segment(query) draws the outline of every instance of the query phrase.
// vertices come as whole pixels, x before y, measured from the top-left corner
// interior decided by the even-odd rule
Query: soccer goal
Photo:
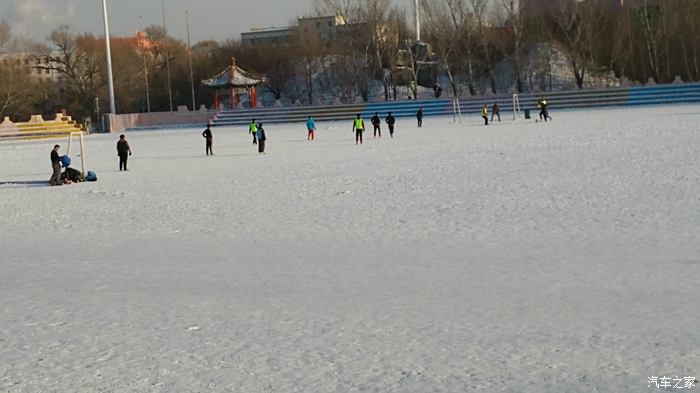
[[[453,119],[454,123],[457,123],[457,117],[459,117],[459,121],[461,124],[462,120],[462,117],[461,106],[458,98],[454,98],[453,101]]]
[[[79,148],[79,156],[81,160],[81,171],[83,175],[86,175],[87,171],[86,169],[87,165],[85,154],[84,133],[82,132],[71,132],[69,138],[66,155],[70,157],[71,149],[73,142],[75,136],[78,140],[79,144],[78,148]]]
[[[513,94],[513,116],[514,120],[520,119],[522,118],[521,107],[520,103],[519,96],[518,94]]]

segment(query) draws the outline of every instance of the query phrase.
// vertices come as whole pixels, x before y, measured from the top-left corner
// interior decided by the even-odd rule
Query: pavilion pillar
[[[255,87],[251,87],[250,89],[249,87],[249,92],[251,104],[252,109],[257,107],[257,94],[256,89]]]
[[[218,90],[215,90],[214,104],[215,108],[215,113],[217,113],[218,115],[219,109],[220,107]]]
[[[236,98],[235,89],[232,88],[231,91],[231,100],[232,110],[235,110],[236,104]]]

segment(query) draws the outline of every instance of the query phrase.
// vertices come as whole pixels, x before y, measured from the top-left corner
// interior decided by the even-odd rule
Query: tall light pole
[[[150,99],[150,94],[149,81],[148,72],[147,59],[146,55],[145,48],[141,47],[143,57],[144,65],[144,73],[146,88],[146,92],[147,112],[149,113],[151,112]],[[142,30],[139,34],[139,45],[143,44],[140,40],[145,39],[145,33],[143,32],[143,17],[139,15],[140,25],[140,30]]]
[[[415,14],[416,34],[416,41],[420,41],[421,40],[421,36],[420,17],[419,0],[415,0]]]
[[[189,57],[190,79],[191,84],[192,104],[192,110],[195,111],[197,110],[196,105],[195,92],[193,72],[192,48],[191,44],[190,33],[189,15],[188,11],[185,11],[186,18],[187,32],[188,47]]]
[[[164,3],[165,2],[161,1],[162,15],[163,21],[164,43],[166,45],[166,49],[165,53],[166,57],[166,67],[168,84],[169,104],[170,112],[173,112],[172,85],[171,80],[170,61],[169,57],[170,55],[169,50],[169,46],[167,42],[168,39],[165,15],[165,10]]]
[[[113,75],[111,53],[110,38],[108,18],[108,14],[107,9],[106,0],[102,0],[103,12],[104,24],[106,48],[108,73],[109,93],[110,103],[110,110],[112,114],[116,114],[116,109],[114,88]]]

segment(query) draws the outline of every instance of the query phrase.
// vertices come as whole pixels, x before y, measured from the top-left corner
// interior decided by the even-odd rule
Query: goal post
[[[82,169],[81,173],[86,176],[87,171],[86,166],[87,168],[86,161],[85,153],[84,132],[70,132],[67,150],[67,155],[70,156],[71,149],[73,142],[74,137],[78,137],[79,147],[78,145],[79,151],[79,156],[81,160],[81,169]]]
[[[459,121],[461,124],[462,120],[462,117],[461,106],[458,98],[454,98],[453,101],[453,119],[454,123],[457,123],[457,117],[459,117]]]
[[[519,96],[518,94],[513,94],[513,119],[515,120],[520,119],[522,118],[521,107],[520,103]]]

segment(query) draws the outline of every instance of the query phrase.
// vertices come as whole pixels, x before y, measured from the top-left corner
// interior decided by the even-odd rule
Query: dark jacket
[[[132,154],[131,153],[130,146],[126,140],[119,140],[117,144],[117,149],[118,155],[123,156]]]
[[[259,141],[266,141],[266,135],[265,131],[263,127],[259,127],[257,133],[257,137]]]
[[[208,127],[202,134],[203,137],[207,139],[212,139],[213,137],[211,130]]]
[[[371,118],[371,123],[375,126],[377,126],[381,124],[380,116],[376,115]]]
[[[419,109],[416,115],[417,119],[422,119],[424,116],[423,109]]]
[[[393,126],[394,125],[396,121],[394,116],[388,116],[386,119],[386,123],[391,126]]]
[[[51,156],[51,161],[52,165],[60,164],[60,157],[58,153],[54,150],[52,150],[51,153],[50,158]]]

